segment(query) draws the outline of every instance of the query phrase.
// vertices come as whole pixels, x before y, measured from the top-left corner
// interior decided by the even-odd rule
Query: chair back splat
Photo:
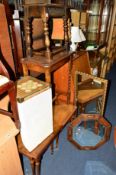
[[[10,81],[11,76],[13,80],[15,79],[15,77],[14,73],[8,64],[5,60],[2,54],[1,49],[0,47],[0,99],[4,97],[5,94],[6,96],[6,93],[9,97],[11,107],[11,111],[7,111],[3,109],[0,109],[0,113],[12,117],[18,129],[19,127],[20,129],[20,124],[19,119],[16,98],[16,87],[14,81],[11,80]]]
[[[15,81],[16,79],[15,73],[14,72],[4,57],[2,53],[1,46],[0,47],[0,75],[2,72],[3,75],[7,77],[11,80]]]

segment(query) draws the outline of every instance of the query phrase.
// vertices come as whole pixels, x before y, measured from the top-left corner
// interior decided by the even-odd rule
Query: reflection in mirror
[[[73,138],[76,142],[82,146],[95,146],[104,138],[104,134],[105,130],[103,125],[99,124],[97,120],[93,121],[95,120],[90,120],[86,121],[86,127],[84,121],[83,121],[78,125],[73,128]]]
[[[86,150],[91,150],[96,149],[102,145],[109,140],[111,131],[111,124],[103,117],[98,114],[80,114],[79,116],[72,121],[68,128],[68,140],[73,144],[79,149]]]

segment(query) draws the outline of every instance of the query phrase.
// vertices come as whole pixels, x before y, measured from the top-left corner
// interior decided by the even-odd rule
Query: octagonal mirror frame
[[[96,149],[108,141],[110,137],[111,129],[111,124],[103,117],[98,114],[81,114],[71,122],[68,128],[68,130],[67,137],[70,142],[75,145],[78,149],[85,150],[94,150]],[[84,123],[84,127],[86,128],[86,124],[88,120],[89,121],[91,120],[95,121],[94,128],[94,130],[97,134],[97,132],[99,125],[102,125],[104,128],[104,135],[103,137],[96,145],[92,146],[83,146],[78,143],[73,137],[73,131],[74,127],[79,126],[82,121]]]

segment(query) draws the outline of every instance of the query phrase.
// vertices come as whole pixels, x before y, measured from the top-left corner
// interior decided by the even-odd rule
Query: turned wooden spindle
[[[26,44],[26,56],[28,57],[32,57],[32,42],[31,37],[32,23],[32,19],[30,18],[25,18],[25,30]]]
[[[69,37],[68,34],[68,22],[67,11],[65,9],[65,16],[63,17],[64,25],[64,37],[66,50],[68,50]]]
[[[47,12],[47,10],[48,9],[44,8],[42,10],[41,18],[42,17],[44,28],[45,42],[46,49],[46,53],[45,53],[48,59],[49,59],[53,58],[51,56],[50,44],[49,33],[48,22],[49,16]]]

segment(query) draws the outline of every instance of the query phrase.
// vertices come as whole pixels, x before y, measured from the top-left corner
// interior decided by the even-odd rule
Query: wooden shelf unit
[[[110,68],[113,63],[116,59],[116,0],[114,0],[112,14],[110,26],[109,36],[107,50],[109,59],[108,70],[108,72]]]

